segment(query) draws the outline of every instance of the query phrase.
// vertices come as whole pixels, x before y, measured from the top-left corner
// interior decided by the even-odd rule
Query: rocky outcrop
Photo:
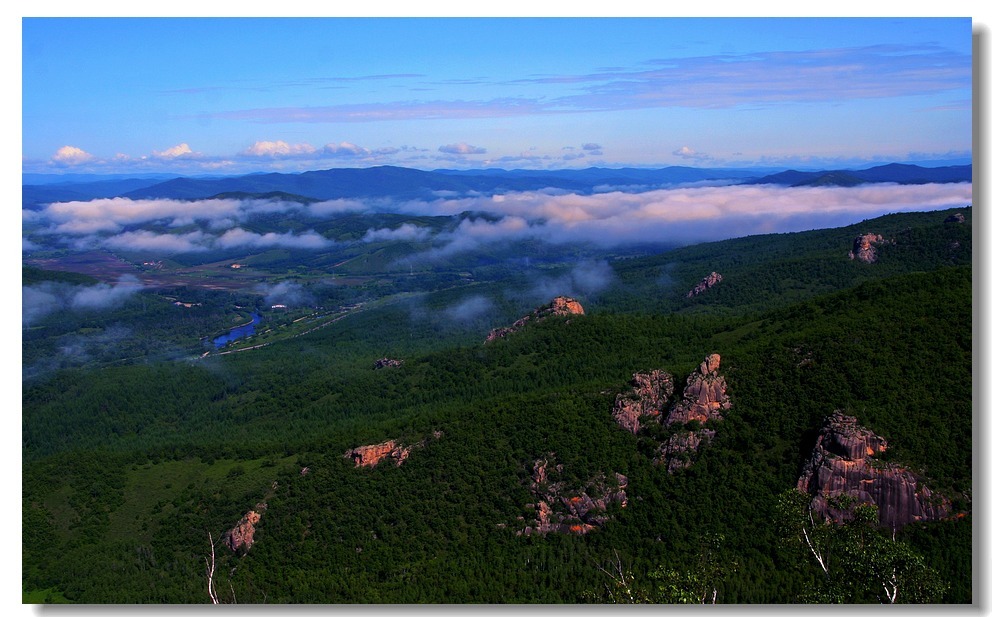
[[[681,399],[665,420],[665,424],[686,423],[695,420],[705,424],[709,420],[722,419],[722,411],[732,408],[727,392],[727,385],[723,376],[718,373],[722,356],[718,354],[710,354],[689,377]]]
[[[955,213],[945,218],[944,223],[964,223],[966,219],[963,213]]]
[[[662,370],[656,370],[646,373],[635,373],[630,382],[631,390],[618,394],[611,413],[621,427],[635,434],[639,432],[642,420],[657,420],[666,408],[674,392],[674,383],[672,375]]]
[[[391,440],[376,444],[360,446],[346,451],[343,457],[352,459],[357,467],[374,467],[384,460],[392,460],[398,467],[407,459],[413,450],[424,447],[428,441],[425,439],[410,445],[404,445],[395,440]],[[432,435],[433,439],[440,439],[443,434],[439,431],[434,431]]]
[[[692,298],[701,294],[708,290],[718,283],[720,283],[723,279],[722,275],[716,272],[711,272],[691,290],[687,293],[687,298]]]
[[[674,391],[673,377],[665,371],[657,370],[646,373],[635,373],[629,383],[632,388],[617,395],[611,414],[623,428],[636,434],[644,422],[658,421],[667,426],[675,424],[686,424],[694,420],[704,424],[709,420],[722,419],[722,412],[732,407],[725,379],[718,373],[722,357],[718,354],[710,354],[688,378],[680,401],[669,409],[669,405]]]
[[[715,430],[705,428],[693,431],[677,432],[662,443],[653,462],[658,465],[664,465],[669,473],[673,473],[678,470],[686,468],[692,465],[694,456],[702,445],[710,442],[715,435]]]
[[[261,517],[261,513],[267,508],[267,504],[260,503],[255,505],[255,509],[247,512],[240,520],[235,527],[225,532],[221,538],[221,542],[233,552],[242,554],[250,549],[254,543],[255,525],[257,525]]]
[[[540,308],[538,311],[537,319],[542,319],[549,316],[585,315],[585,313],[581,304],[574,299],[566,296],[558,296],[553,299],[550,304]]]
[[[514,322],[511,326],[494,328],[488,335],[485,342],[488,343],[508,336],[518,331],[531,322],[536,323],[549,317],[558,316],[585,315],[585,311],[581,304],[574,299],[566,296],[557,296],[550,303],[542,306]]]
[[[351,458],[354,462],[356,467],[375,467],[384,459],[394,460],[398,467],[409,456],[410,448],[401,445],[393,439],[379,444],[366,445],[347,450],[344,455],[347,458]]]
[[[851,260],[857,259],[865,263],[875,263],[877,260],[877,246],[887,243],[881,234],[867,233],[856,237],[854,241],[852,250],[848,252]]]
[[[387,358],[380,358],[375,361],[373,368],[376,370],[387,368],[399,367],[403,365],[403,361],[395,359]]]
[[[661,370],[634,374],[627,390],[617,395],[611,413],[621,428],[637,435],[646,424],[659,423],[666,427],[674,427],[679,431],[658,443],[656,463],[666,467],[670,473],[691,465],[694,453],[704,444],[712,440],[716,432],[709,428],[688,429],[682,430],[677,428],[694,421],[704,426],[709,421],[723,419],[723,412],[732,407],[724,377],[719,374],[721,358],[719,354],[710,354],[688,378],[680,399],[673,405],[674,381],[670,374]]]
[[[886,440],[858,423],[856,418],[844,414],[838,411],[829,416],[819,434],[815,446],[798,482],[797,489],[812,496],[812,508],[829,521],[843,522],[851,518],[851,508],[844,507],[844,501],[852,501],[857,504],[872,504],[878,507],[879,521],[883,527],[898,529],[912,522],[941,519],[950,514],[950,501],[926,488],[918,475],[896,464],[879,461],[874,457],[887,449]]]
[[[534,462],[530,490],[537,500],[532,504],[528,504],[528,508],[534,510],[534,516],[516,535],[565,533],[581,535],[600,527],[609,520],[607,509],[612,504],[627,505],[627,477],[615,472],[610,480],[602,473],[596,475],[579,488],[568,487],[559,479],[564,467],[560,464],[554,464],[554,454],[549,455]]]

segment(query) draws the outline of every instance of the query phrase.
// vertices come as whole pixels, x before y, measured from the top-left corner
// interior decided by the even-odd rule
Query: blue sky
[[[971,20],[966,18],[748,18],[744,19],[624,18],[417,18],[413,19],[357,18],[24,18],[22,22],[22,171],[48,173],[137,173],[226,174],[394,164],[419,168],[578,168],[594,166],[755,166],[824,167],[969,158],[972,150]]]

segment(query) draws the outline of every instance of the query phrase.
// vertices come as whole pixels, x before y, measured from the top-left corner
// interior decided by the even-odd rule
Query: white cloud
[[[347,199],[337,199],[327,201],[314,203],[309,205],[308,210],[311,215],[318,217],[332,217],[342,213],[351,212],[362,212],[369,209],[369,205],[359,200]]]
[[[973,187],[965,183],[916,185],[873,184],[854,187],[785,187],[766,185],[697,186],[633,193],[611,190],[588,195],[541,191],[403,202],[338,200],[310,204],[265,200],[203,200],[199,201],[104,199],[82,202],[53,203],[39,211],[22,210],[23,224],[34,232],[76,237],[75,246],[174,253],[204,250],[212,248],[271,247],[318,250],[335,244],[314,230],[297,233],[252,233],[241,226],[255,214],[290,213],[294,216],[324,218],[351,211],[374,211],[426,215],[454,215],[469,211],[490,213],[500,218],[463,219],[455,230],[434,236],[435,247],[423,257],[438,257],[474,249],[488,243],[536,238],[555,243],[590,242],[606,247],[632,243],[691,243],[762,233],[796,231],[845,225],[890,212],[930,210],[971,204]],[[395,229],[375,228],[365,231],[364,241],[431,240],[429,229],[407,222]],[[176,235],[135,228],[148,223],[169,226],[202,224],[201,230]],[[21,243],[30,250],[33,242]]]
[[[242,156],[255,157],[289,157],[303,155],[313,155],[317,149],[308,143],[290,144],[281,140],[275,141],[257,141],[239,154]]]
[[[89,162],[94,159],[93,155],[77,147],[67,145],[58,149],[56,153],[52,156],[51,161],[57,165],[64,166],[70,166],[77,165]]]
[[[699,162],[711,159],[709,155],[699,152],[687,146],[682,146],[682,147],[672,152],[673,155],[681,158]]]
[[[252,202],[240,202],[236,200],[220,200],[186,201],[166,199],[146,200],[132,200],[124,198],[111,198],[87,201],[59,202],[49,204],[32,218],[36,221],[45,221],[52,225],[50,231],[61,234],[82,235],[100,232],[115,232],[126,226],[161,221],[179,225],[198,220],[208,221],[226,218],[238,218],[243,215],[242,208],[249,208]]]
[[[431,236],[431,229],[409,223],[405,223],[394,229],[387,228],[373,229],[369,229],[363,238],[363,242],[402,241],[424,241]]]
[[[472,249],[483,243],[534,237],[557,243],[590,242],[603,246],[615,246],[630,243],[690,243],[765,233],[797,231],[846,225],[891,212],[932,210],[971,204],[972,190],[971,184],[944,184],[910,185],[877,184],[854,187],[783,187],[768,185],[713,186],[660,190],[638,193],[611,192],[586,195],[529,192],[485,197],[407,203],[404,211],[422,214],[454,214],[466,211],[482,211],[505,217],[496,222],[480,219],[463,221],[454,232],[437,236],[446,243],[429,254],[435,257]]]
[[[220,248],[227,249],[239,247],[255,247],[259,248],[280,247],[295,249],[314,249],[327,248],[334,243],[312,230],[297,235],[292,233],[279,234],[272,232],[261,234],[247,231],[241,228],[234,228],[227,231],[216,239],[216,245]]]
[[[463,142],[453,144],[443,145],[438,148],[438,151],[444,153],[458,155],[481,154],[487,153],[485,148],[471,145]]]
[[[70,307],[77,309],[87,309],[94,310],[112,307],[120,304],[132,295],[141,290],[143,286],[135,276],[122,276],[114,286],[104,283],[79,288],[70,300]]]
[[[454,231],[438,235],[437,239],[444,243],[440,246],[431,250],[419,256],[428,261],[472,250],[489,243],[517,240],[540,235],[541,231],[537,228],[531,226],[525,218],[517,216],[506,216],[496,221],[492,221],[485,219],[464,219]]]
[[[207,250],[212,237],[199,231],[182,234],[160,234],[145,230],[126,232],[104,238],[88,237],[80,242],[85,246],[98,246],[125,251],[147,252],[157,254],[170,254],[194,252]]]
[[[249,158],[315,160],[323,158],[364,158],[379,155],[395,154],[398,150],[394,148],[387,148],[374,152],[367,148],[345,141],[338,143],[331,142],[326,144],[321,148],[317,148],[306,142],[293,144],[280,140],[274,141],[258,141],[239,153],[240,158]]]
[[[154,151],[153,155],[159,158],[166,159],[172,159],[185,156],[195,156],[195,154],[185,142],[169,148],[162,152]]]
[[[323,155],[333,157],[343,157],[368,156],[372,154],[371,150],[356,145],[345,141],[339,144],[335,143],[329,143],[324,146],[322,151]]]

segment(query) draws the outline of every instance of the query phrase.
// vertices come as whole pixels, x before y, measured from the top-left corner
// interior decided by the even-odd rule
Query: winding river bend
[[[257,312],[253,312],[251,322],[247,324],[233,328],[226,333],[213,339],[212,343],[215,349],[218,349],[229,343],[241,338],[254,334],[256,325],[261,322],[261,317]]]

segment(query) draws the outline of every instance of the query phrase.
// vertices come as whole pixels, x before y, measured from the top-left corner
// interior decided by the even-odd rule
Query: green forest
[[[375,259],[353,266],[365,279],[330,286],[304,273],[294,279],[309,295],[311,307],[279,312],[257,293],[187,287],[142,289],[111,311],[53,311],[22,328],[22,589],[25,603],[142,604],[165,603],[680,603],[919,602],[965,604],[973,602],[972,210],[966,209],[889,215],[842,228],[756,236],[684,247],[655,254],[599,254],[595,263],[612,273],[586,294],[574,293],[585,314],[536,319],[507,337],[485,343],[489,330],[510,324],[544,303],[529,273],[493,256],[426,271],[374,276]],[[796,487],[826,417],[838,409],[889,442],[876,464],[904,466],[950,503],[950,516],[893,529],[880,528],[876,509],[848,502],[852,521],[841,526],[816,518]],[[719,354],[731,406],[688,466],[671,473],[657,463],[649,436],[623,431],[610,412],[634,373],[662,369],[673,375],[677,394],[709,354]],[[556,477],[567,487],[583,487],[598,475],[626,477],[626,503],[611,503],[589,533],[522,533],[536,513],[531,485],[538,460],[549,457],[561,466]],[[411,447],[404,459],[360,468],[346,451],[391,440]],[[96,283],[85,277],[25,266],[22,284],[62,290]],[[219,350],[210,339],[249,319],[259,312],[265,331]],[[232,550],[221,540],[251,510],[258,514],[251,546]],[[857,235],[882,234],[874,264],[848,257]],[[576,255],[542,262],[542,277],[559,281],[576,267]],[[695,297],[687,292],[713,271],[723,280]],[[381,357],[398,361],[377,369]]]

